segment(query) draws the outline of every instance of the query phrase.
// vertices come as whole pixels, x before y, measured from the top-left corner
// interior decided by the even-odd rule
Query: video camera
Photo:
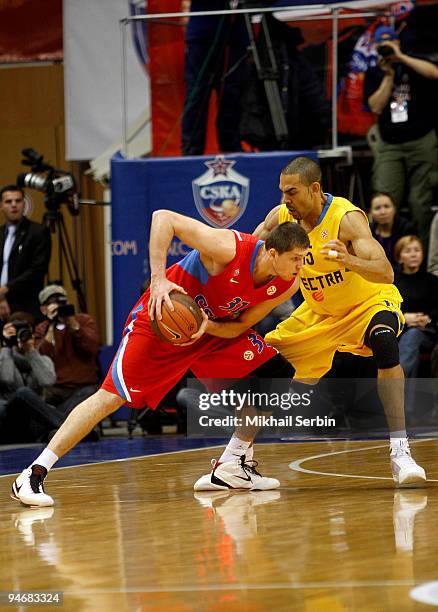
[[[61,295],[57,297],[56,302],[58,306],[56,318],[63,317],[70,317],[75,315],[75,308],[73,304],[67,303],[67,298]]]
[[[22,164],[31,167],[32,172],[26,173],[20,173],[17,178],[17,185],[22,188],[25,187],[39,191],[45,194],[45,204],[49,214],[49,219],[58,212],[59,208],[62,203],[66,204],[71,214],[75,215],[79,214],[79,196],[76,190],[76,186],[74,178],[72,174],[55,168],[43,161],[43,156],[31,148],[22,149],[22,153],[26,158],[22,160]]]

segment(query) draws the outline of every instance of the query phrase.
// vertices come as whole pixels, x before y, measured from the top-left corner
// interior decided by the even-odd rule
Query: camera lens
[[[20,174],[17,180],[18,186],[22,187],[26,187],[41,191],[45,191],[47,179],[43,176],[33,173],[28,173],[26,174]]]
[[[382,44],[377,47],[377,51],[380,56],[385,58],[390,56],[394,54],[394,50],[390,45]]]

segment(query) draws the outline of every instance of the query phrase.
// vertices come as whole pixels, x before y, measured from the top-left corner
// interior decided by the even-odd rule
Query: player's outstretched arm
[[[239,336],[254,325],[260,321],[271,312],[274,308],[287,300],[295,294],[299,288],[299,280],[298,276],[294,282],[288,290],[276,298],[267,300],[245,311],[237,320],[228,322],[219,322],[208,320],[205,332],[217,337],[224,338],[233,338]]]
[[[149,315],[152,320],[156,316],[161,320],[161,307],[164,300],[171,311],[173,308],[169,295],[173,289],[185,293],[183,288],[169,281],[166,277],[166,262],[168,249],[175,235],[187,245],[200,251],[203,263],[214,267],[214,263],[221,266],[231,262],[235,255],[235,239],[231,230],[215,229],[189,217],[167,210],[156,210],[152,216],[149,250],[151,273],[150,298],[148,306]]]
[[[279,213],[280,205],[278,205],[269,212],[264,221],[257,226],[252,234],[262,240],[266,240],[269,234],[279,223]]]
[[[333,240],[325,244],[321,252],[327,260],[335,259],[343,264],[346,268],[357,273],[370,282],[383,283],[392,283],[394,279],[394,272],[381,245],[373,238],[368,222],[362,213],[358,211],[353,211],[346,214],[341,220],[338,240]],[[349,252],[346,245],[351,245],[353,253]]]

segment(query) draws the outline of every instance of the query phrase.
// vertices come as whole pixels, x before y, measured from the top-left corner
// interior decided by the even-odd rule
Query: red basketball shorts
[[[186,347],[177,347],[158,338],[152,331],[148,320],[136,318],[136,310],[133,310],[116,355],[103,383],[102,388],[123,398],[130,407],[139,408],[146,406],[156,408],[160,401],[177,383],[189,369],[200,379],[211,379],[207,386],[216,392],[218,388],[213,379],[240,379],[246,376],[277,354],[277,350],[266,344],[263,338],[251,329],[235,339],[223,339],[214,337],[207,334],[195,343]]]

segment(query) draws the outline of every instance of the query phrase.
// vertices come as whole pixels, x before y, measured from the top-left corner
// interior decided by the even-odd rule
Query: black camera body
[[[18,320],[11,322],[14,327],[16,331],[16,335],[9,338],[9,343],[12,347],[19,343],[23,344],[30,340],[33,336],[33,328],[29,323],[25,321]]]
[[[376,48],[378,55],[379,55],[383,58],[385,58],[389,57],[395,53],[393,48],[389,45],[385,44],[381,44],[376,47]]]
[[[76,188],[76,183],[72,174],[63,170],[57,169],[43,161],[43,156],[30,147],[22,150],[25,159],[22,160],[22,164],[31,167],[32,172],[24,173],[20,173],[17,177],[17,184],[21,189],[25,187],[39,191],[45,194],[45,204],[49,214],[54,214],[59,210],[61,203],[67,204],[69,211],[73,216],[79,214],[79,197]]]
[[[66,317],[70,317],[75,315],[75,308],[73,304],[67,303],[67,298],[64,296],[59,296],[57,299],[58,308],[57,311],[57,318],[62,317],[62,318]]]

